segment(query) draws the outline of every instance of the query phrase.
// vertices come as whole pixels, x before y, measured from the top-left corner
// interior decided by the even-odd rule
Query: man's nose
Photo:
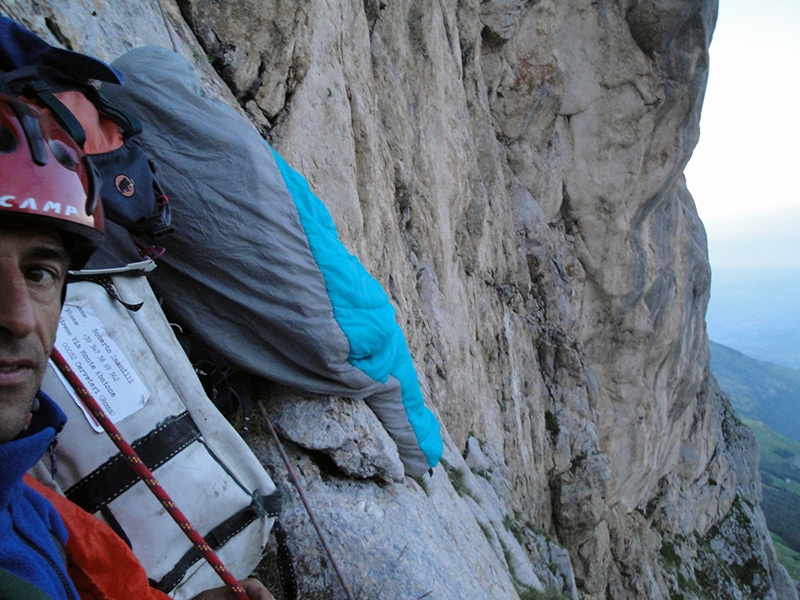
[[[23,274],[14,269],[2,269],[3,272],[0,276],[0,322],[0,329],[5,334],[17,338],[25,337],[32,332],[35,326],[35,313],[33,303],[28,286]]]

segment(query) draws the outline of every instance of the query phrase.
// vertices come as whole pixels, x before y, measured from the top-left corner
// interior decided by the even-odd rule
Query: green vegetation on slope
[[[779,536],[772,534],[774,544],[779,562],[786,568],[790,576],[796,581],[800,581],[800,553],[793,550],[787,546]]]
[[[710,341],[710,361],[711,371],[723,390],[731,396],[732,403],[740,416],[760,421],[784,436],[800,441],[800,371],[753,359],[737,351]]]
[[[779,559],[796,581],[800,581],[800,372],[755,360],[733,350],[711,342],[711,370],[723,390],[729,395],[736,410],[753,432],[759,444],[763,499],[761,505],[774,540]]]
[[[779,538],[790,549],[800,553],[800,443],[779,434],[760,422],[745,420],[746,424],[753,430],[760,447],[760,471],[762,479],[763,494],[762,509],[766,517],[770,531]]]

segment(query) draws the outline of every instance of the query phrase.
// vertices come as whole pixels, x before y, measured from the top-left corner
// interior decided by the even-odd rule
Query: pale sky
[[[700,141],[686,170],[687,182],[707,231],[712,268],[740,266],[752,267],[769,266],[800,267],[800,0],[720,0],[719,17],[710,50],[710,75],[702,113]]]

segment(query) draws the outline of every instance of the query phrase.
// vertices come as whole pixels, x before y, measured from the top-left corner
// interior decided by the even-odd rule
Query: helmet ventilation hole
[[[15,133],[11,130],[5,127],[0,127],[0,153],[11,153],[15,151],[19,144]]]
[[[73,152],[62,142],[58,140],[53,139],[49,140],[49,145],[55,158],[61,165],[70,170],[75,171],[78,164],[77,157],[73,156]]]

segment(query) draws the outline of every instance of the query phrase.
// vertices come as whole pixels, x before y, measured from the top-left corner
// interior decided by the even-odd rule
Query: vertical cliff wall
[[[704,317],[711,282],[705,234],[682,174],[697,138],[717,0],[427,0],[389,1],[169,0],[94,2],[88,0],[0,1],[0,9],[52,41],[111,60],[133,47],[149,43],[171,47],[193,59],[212,93],[239,107],[290,164],[305,175],[332,212],[344,242],[384,284],[398,311],[428,397],[446,428],[445,464],[424,482],[398,481],[398,460],[371,413],[360,403],[272,389],[271,409],[347,574],[364,598],[513,598],[528,589],[558,588],[570,598],[797,598],[778,563],[761,513],[755,444],[710,377]],[[286,515],[306,598],[342,598],[301,510],[288,487]],[[282,469],[269,442],[255,434],[249,439],[280,481]]]

